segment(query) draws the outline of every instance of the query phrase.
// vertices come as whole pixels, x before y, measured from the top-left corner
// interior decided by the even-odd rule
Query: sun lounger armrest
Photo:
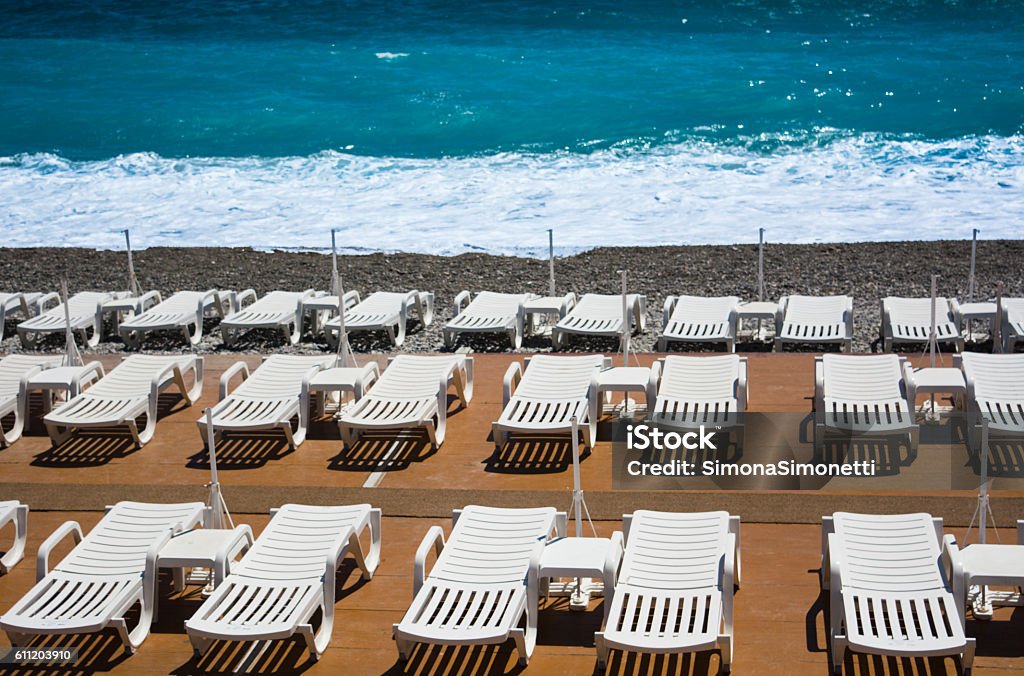
[[[651,367],[646,393],[648,412],[648,419],[652,418],[657,408],[657,395],[664,366],[664,359],[659,359],[654,361]]]
[[[471,293],[467,290],[461,290],[456,296],[453,303],[453,318],[458,316],[469,304],[471,301]]]
[[[911,414],[916,408],[916,381],[913,368],[909,361],[903,358],[901,362],[905,393]]]
[[[158,304],[162,301],[161,293],[157,290],[151,290],[138,298],[136,314],[140,314],[149,308]]]
[[[723,554],[721,588],[723,603],[723,619],[725,634],[732,635],[733,629],[734,607],[734,596],[737,579],[737,571],[735,565],[737,558],[737,534],[729,532],[726,538],[725,550]]]
[[[240,311],[245,306],[256,302],[258,298],[256,291],[252,288],[248,288],[238,293],[236,297],[236,306],[235,311]]]
[[[956,298],[952,298],[948,300],[949,310],[953,320],[954,325],[959,330],[962,319],[962,313],[960,304]]]
[[[214,571],[228,571],[229,557],[236,555],[240,548],[240,543],[245,542],[245,549],[251,548],[254,543],[254,537],[250,526],[243,524],[233,528],[231,539],[226,541],[215,554]],[[214,586],[219,584],[221,580],[214,580]]]
[[[70,534],[73,538],[76,545],[80,543],[84,538],[80,524],[76,521],[66,521],[52,533],[46,539],[40,546],[37,554],[36,581],[42,580],[49,573],[48,559],[53,548],[66,537]]]
[[[503,378],[502,393],[502,403],[503,409],[507,406],[518,385],[522,381],[523,372],[519,362],[515,361],[510,364],[505,373]]]
[[[414,563],[413,592],[414,596],[419,592],[425,580],[426,574],[426,559],[432,547],[436,556],[440,556],[445,546],[444,530],[439,526],[434,525],[430,528],[421,542],[415,554]]]
[[[74,396],[82,392],[82,381],[90,382],[104,377],[105,373],[102,364],[98,361],[92,361],[85,365],[71,380],[69,391]]]
[[[944,536],[941,557],[942,568],[947,580],[947,585],[951,584],[954,597],[958,608],[962,609],[965,605],[966,601],[965,576],[961,552],[955,538],[951,533]]]
[[[379,365],[375,362],[371,361],[362,367],[361,372],[357,378],[356,385],[357,391],[364,393],[380,378]]]
[[[37,313],[41,313],[52,307],[59,305],[61,301],[59,292],[49,292],[40,297],[36,302]]]
[[[814,406],[814,410],[820,413],[824,411],[824,364],[821,356],[815,356],[815,383]]]
[[[775,335],[778,336],[781,334],[781,330],[784,323],[786,310],[788,305],[789,296],[782,296],[779,300],[776,312],[775,323]]]
[[[739,362],[737,381],[737,389],[736,396],[738,404],[738,412],[744,412],[747,410],[748,398],[748,361],[746,357],[740,357]]]
[[[226,370],[222,375],[219,382],[218,401],[224,400],[228,395],[230,391],[230,382],[236,374],[241,373],[243,382],[251,375],[247,365],[244,361],[238,361]]]
[[[663,308],[662,323],[662,330],[666,328],[678,302],[678,296],[673,296],[671,295],[666,298]]]
[[[343,308],[347,310],[353,307],[361,302],[361,298],[358,290],[351,290],[346,292],[340,300],[340,306],[339,311]]]
[[[562,319],[575,307],[577,300],[576,296],[574,292],[568,292],[563,298],[559,310],[559,319]]]
[[[741,517],[738,515],[730,515],[729,520],[729,533],[733,535],[735,539],[735,545],[733,554],[734,572],[734,586],[738,589],[741,585],[742,553],[741,541]]]
[[[433,320],[434,293],[430,292],[411,291],[410,293],[419,321],[425,326],[429,326]]]
[[[613,587],[617,582],[619,569],[622,560],[624,548],[624,539],[621,531],[614,531],[610,538],[612,546],[608,552],[604,565],[604,579],[612,581]]]
[[[567,533],[568,516],[566,512],[562,512],[560,511],[555,514],[554,528],[556,537],[562,538],[566,537]]]

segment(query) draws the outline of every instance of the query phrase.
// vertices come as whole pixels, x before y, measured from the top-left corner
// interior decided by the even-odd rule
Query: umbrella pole
[[[547,230],[549,237],[549,296],[553,297],[556,295],[555,278],[555,268],[553,244],[553,229],[549,229]]]
[[[128,262],[128,291],[132,296],[137,297],[142,295],[141,287],[138,282],[134,267],[133,258],[133,253],[131,247],[129,229],[124,229],[123,233],[125,237]]]
[[[74,332],[71,325],[68,284],[67,276],[63,275],[61,279],[61,300],[64,310],[65,320],[66,350],[63,365],[71,367],[80,367],[85,365],[74,337]]]
[[[623,367],[629,367],[630,335],[631,329],[628,297],[627,290],[627,270],[621,270],[622,325],[622,363]],[[621,418],[628,418],[632,416],[633,412],[633,403],[629,396],[628,392],[624,391],[620,415]]]
[[[980,230],[976,228],[972,230],[972,239],[970,259],[970,265],[968,285],[968,303],[973,302],[975,287],[975,281],[977,237]]]
[[[585,516],[596,538],[596,531],[590,518],[589,510],[586,505],[581,483],[580,468],[579,439],[579,425],[577,417],[573,416],[570,421],[571,427],[571,446],[573,465],[573,497],[571,510],[574,521],[575,538],[583,538],[583,520]],[[577,576],[570,597],[570,610],[577,611],[583,611],[587,610],[591,594],[589,587],[589,581]]]
[[[930,331],[929,335],[928,346],[930,361],[930,368],[936,368],[937,336],[937,275],[932,275],[931,280]],[[939,417],[936,409],[935,394],[933,391],[930,395],[930,409],[926,417],[928,420],[937,421]]]
[[[986,544],[986,533],[988,522],[988,517],[992,516],[994,526],[994,517],[991,510],[988,486],[988,470],[989,436],[988,421],[982,416],[981,461],[981,482],[976,510],[979,521],[979,544]],[[972,612],[975,619],[982,620],[990,620],[993,614],[993,606],[988,597],[986,585],[980,585],[978,594],[976,595],[972,604]]]

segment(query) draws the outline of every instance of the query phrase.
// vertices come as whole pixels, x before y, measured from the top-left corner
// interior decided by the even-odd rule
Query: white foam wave
[[[397,52],[378,52],[374,54],[377,59],[388,60],[392,60],[409,56],[409,53]]]
[[[328,152],[307,157],[168,159],[148,153],[77,163],[46,153],[0,158],[0,233],[6,246],[66,245],[104,248],[121,246],[120,230],[129,227],[138,246],[232,246],[316,248],[329,244],[329,230],[339,228],[340,241],[348,251],[409,251],[450,255],[469,251],[546,256],[546,228],[554,228],[559,251],[566,252],[607,245],[716,244],[753,241],[757,227],[766,227],[771,242],[806,242],[963,238],[975,226],[988,238],[1019,238],[1024,229],[1020,195],[1024,184],[1024,136],[992,136],[936,142],[861,136],[764,152],[745,146],[693,141],[643,150],[612,149],[590,153],[509,154],[443,159],[380,158]]]

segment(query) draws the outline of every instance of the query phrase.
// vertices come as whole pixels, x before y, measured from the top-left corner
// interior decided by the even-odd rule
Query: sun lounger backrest
[[[292,312],[297,310],[297,304],[303,293],[283,291],[272,291],[256,301],[250,306],[243,308],[242,313],[256,313],[265,312],[269,313]]]
[[[533,399],[573,400],[586,397],[593,376],[596,370],[604,366],[605,359],[603,355],[563,356],[556,356],[539,354],[532,357],[515,392],[515,395]]]
[[[931,298],[886,297],[883,301],[884,305],[897,314],[900,321],[905,324],[925,326],[930,326],[931,320]],[[936,297],[936,315],[937,323],[942,324],[952,321],[948,299],[942,297]]]
[[[714,323],[729,322],[731,314],[739,304],[740,299],[734,296],[718,297],[708,297],[681,295],[678,299],[673,315],[688,323]]]
[[[736,355],[712,356],[684,356],[670,355],[665,358],[661,381],[659,385],[659,395],[673,399],[695,401],[710,401],[737,398],[736,384],[739,377],[740,365],[740,357]]]
[[[1024,401],[1024,354],[991,354],[964,352],[961,356],[965,376],[969,381],[973,380],[975,397],[1002,402],[1013,402]]]
[[[178,291],[165,300],[149,309],[147,312],[155,314],[173,314],[187,312],[194,312],[197,308],[198,303],[205,297],[208,292],[190,291]]]
[[[68,301],[69,314],[74,318],[76,316],[91,316],[95,313],[97,304],[103,303],[112,299],[112,295],[107,293],[99,292],[78,292],[72,296]],[[45,314],[53,316],[64,317],[64,308],[62,304],[58,305],[48,310]]]
[[[449,372],[465,358],[460,355],[446,356],[398,355],[391,362],[370,390],[373,396],[390,399],[419,399],[436,397],[441,377]]]
[[[849,296],[808,296],[794,295],[788,297],[785,314],[785,321],[800,324],[808,324],[841,322],[849,302]]]
[[[556,514],[555,508],[514,509],[468,506],[463,509],[441,554],[430,573],[430,578],[466,584],[498,584],[525,580],[531,557],[539,543],[545,542],[554,529]]]
[[[112,370],[84,393],[93,397],[109,397],[119,399],[139,397],[146,397],[150,396],[153,377],[171,365],[178,363],[185,365],[195,357],[189,356],[131,355]]]
[[[896,515],[875,515],[838,512],[833,515],[836,542],[841,549],[840,556],[842,585],[847,588],[894,592],[906,592],[946,588],[939,567],[940,548],[935,523],[931,515],[923,513]]]
[[[325,572],[325,562],[329,554],[336,550],[339,543],[347,540],[348,529],[358,527],[368,516],[371,509],[370,504],[338,506],[314,506],[287,504],[278,510],[242,561],[232,570],[232,574],[264,580],[294,581],[321,578]]]
[[[622,319],[622,300],[620,295],[584,294],[569,314],[592,318]]]
[[[728,538],[730,514],[724,511],[697,513],[672,513],[647,510],[640,510],[633,513],[628,532],[625,554],[619,578],[619,584],[665,590],[699,589],[717,586],[720,578],[720,567]]]
[[[202,502],[171,504],[158,504],[131,502],[118,502],[55,569],[65,572],[101,577],[143,572],[145,568],[146,554],[151,544],[171,528],[187,529],[198,524],[205,508]]]
[[[892,354],[868,355],[850,355],[822,354],[824,386],[824,396],[830,399],[847,400],[860,402],[898,399],[906,397],[901,391],[902,374],[899,356]]]
[[[302,383],[309,370],[315,367],[328,368],[335,362],[336,357],[323,355],[310,356],[290,355],[271,355],[244,381],[233,391],[232,395],[253,397],[263,399],[276,399],[297,396],[301,393]]]

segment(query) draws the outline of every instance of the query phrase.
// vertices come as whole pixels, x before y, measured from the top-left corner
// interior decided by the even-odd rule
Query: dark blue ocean
[[[535,252],[543,248],[550,227],[563,251],[600,245],[751,241],[762,226],[776,242],[959,238],[978,226],[985,236],[1020,237],[1024,217],[1024,2],[696,2],[325,2],[28,2],[6,0],[0,11],[0,230],[9,246],[53,243],[95,246],[116,245],[120,228],[131,227],[139,244],[220,244],[324,247],[333,227],[352,250]]]

